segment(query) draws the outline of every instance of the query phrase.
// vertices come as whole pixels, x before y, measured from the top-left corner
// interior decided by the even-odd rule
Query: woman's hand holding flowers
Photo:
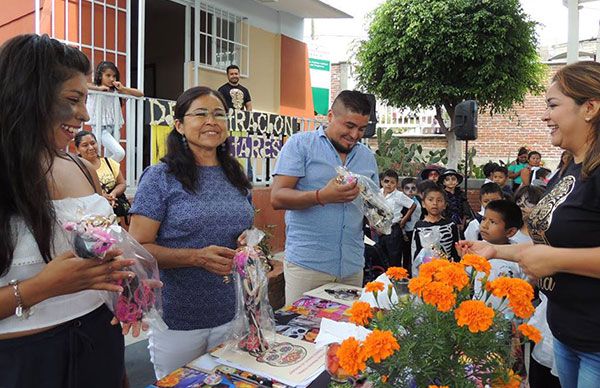
[[[129,259],[117,258],[122,252],[116,249],[111,249],[106,254],[104,260],[90,259],[85,259],[77,257],[70,251],[61,254],[53,258],[36,277],[38,281],[46,285],[44,289],[51,290],[53,296],[68,294],[90,289],[118,292],[122,291],[122,287],[115,283],[119,280],[131,278],[136,274],[124,269],[134,264],[134,260]]]
[[[225,247],[212,245],[204,248],[192,250],[192,261],[195,265],[203,268],[210,272],[223,276],[231,274],[233,266],[233,258],[235,254],[235,250]]]
[[[460,255],[464,255],[468,253],[472,253],[489,259],[497,257],[497,251],[495,247],[491,244],[485,241],[472,241],[460,240],[456,245],[457,250]]]

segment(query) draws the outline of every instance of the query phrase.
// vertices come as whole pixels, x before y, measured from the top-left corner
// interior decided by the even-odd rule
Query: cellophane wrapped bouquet
[[[254,356],[262,355],[269,347],[275,338],[275,322],[273,312],[268,297],[268,272],[267,261],[258,245],[265,235],[261,230],[253,228],[246,231],[246,237],[247,245],[239,250],[234,257],[234,267],[233,272],[237,298],[236,309],[232,333],[233,344]]]
[[[338,182],[342,184],[347,184],[356,182],[360,190],[360,195],[352,202],[357,206],[367,219],[371,227],[381,234],[389,235],[392,229],[393,211],[387,204],[384,197],[381,193],[379,187],[369,178],[363,175],[353,173],[343,166],[337,166],[336,170],[338,174]]]
[[[351,337],[343,341],[337,352],[340,366],[351,376],[365,375],[377,387],[405,387],[416,388],[436,386],[484,388],[519,387],[522,379],[512,371],[515,359],[513,350],[518,346],[518,338],[527,338],[537,343],[541,340],[540,331],[526,322],[534,311],[532,300],[534,296],[532,286],[524,279],[501,277],[488,281],[491,266],[485,258],[472,254],[466,254],[459,263],[435,258],[421,265],[419,275],[409,280],[408,285],[410,296],[391,304],[391,309],[381,310],[377,302],[373,304],[362,301],[355,302],[349,311],[351,322],[373,330],[363,342]],[[404,268],[392,267],[386,273],[391,282],[386,288],[382,282],[373,282],[366,285],[365,292],[373,292],[375,302],[382,292],[391,298],[393,286],[407,279],[408,273]],[[501,308],[496,309],[489,301],[492,295],[507,301],[505,308],[511,308],[515,315],[509,319]],[[476,277],[482,277],[483,286],[480,292],[473,291]]]
[[[122,257],[129,259],[136,259],[134,265],[123,269],[136,273],[134,278],[116,281],[123,289],[122,293],[108,292],[102,293],[107,305],[121,323],[134,323],[142,320],[156,329],[163,330],[167,328],[162,318],[162,303],[158,267],[155,258],[145,249],[127,232],[116,223],[116,216],[88,215],[73,217],[74,221],[65,222],[63,226],[70,236],[70,240],[73,251],[79,257],[88,259],[105,260],[106,253],[112,248],[116,248],[122,251]]]
[[[412,262],[412,273],[415,277],[418,276],[420,266],[425,263],[429,262],[435,258],[447,258],[439,243],[441,237],[438,229],[431,229],[429,230],[423,230],[419,235],[422,248]]]

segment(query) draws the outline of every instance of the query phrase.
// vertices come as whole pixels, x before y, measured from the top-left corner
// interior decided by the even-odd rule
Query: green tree
[[[416,110],[434,106],[437,113],[436,117],[448,140],[448,166],[456,167],[460,153],[451,122],[449,127],[442,118],[442,106],[453,119],[455,106],[465,99],[475,99],[478,103],[481,111],[492,113],[505,112],[516,103],[522,103],[528,92],[539,93],[543,90],[542,80],[546,71],[536,52],[535,22],[531,21],[523,11],[518,0],[388,0],[374,11],[369,29],[369,38],[359,44],[356,55],[358,81],[361,86],[393,106]]]

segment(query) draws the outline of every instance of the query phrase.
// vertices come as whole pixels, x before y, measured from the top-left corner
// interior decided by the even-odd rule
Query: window
[[[227,12],[206,4],[202,3],[200,14],[200,64],[213,69],[225,70],[231,64],[237,64],[240,68],[240,73],[245,76],[248,76],[249,70],[248,42],[249,26],[246,18]]]

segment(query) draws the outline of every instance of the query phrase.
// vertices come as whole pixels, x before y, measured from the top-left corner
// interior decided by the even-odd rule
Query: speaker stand
[[[464,178],[464,184],[465,196],[466,194],[468,199],[468,188],[467,184],[468,176],[468,140],[465,140],[465,159]]]

